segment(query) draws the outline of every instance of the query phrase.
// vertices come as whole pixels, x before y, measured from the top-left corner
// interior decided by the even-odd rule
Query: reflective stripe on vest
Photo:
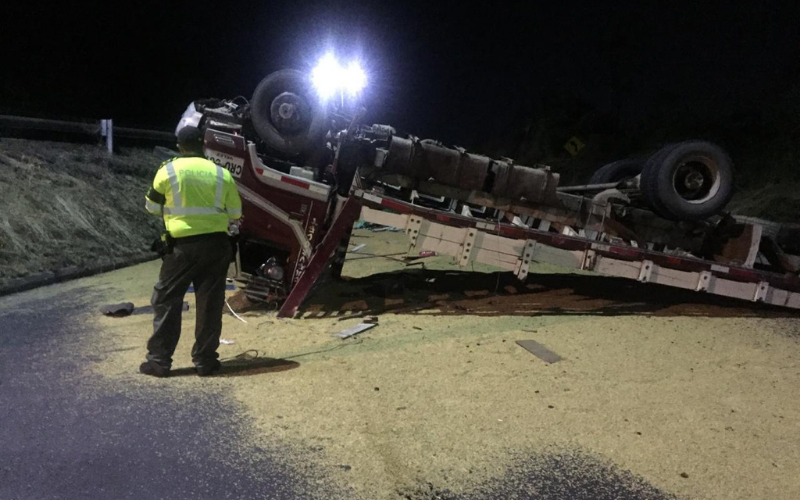
[[[190,215],[215,215],[225,213],[222,209],[214,207],[165,207],[163,212],[167,215],[187,216]]]
[[[145,207],[148,211],[149,212],[158,214],[163,206],[151,200],[146,198],[146,203]]]
[[[229,207],[225,210],[229,216],[239,218],[242,214],[242,210],[240,209],[234,209]]]
[[[216,169],[216,186],[215,199],[214,206],[221,210],[223,206],[223,194],[224,178],[224,174],[223,170],[221,166],[217,166]]]
[[[173,198],[173,203],[175,207],[182,207],[182,201],[179,189],[179,184],[176,172],[172,162],[169,162],[166,166],[166,168],[171,187]]]

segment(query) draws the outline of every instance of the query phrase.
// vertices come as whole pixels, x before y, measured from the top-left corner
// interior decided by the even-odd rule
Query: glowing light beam
[[[319,61],[312,71],[311,76],[312,82],[320,97],[323,101],[329,99],[340,92],[345,92],[350,95],[354,96],[361,92],[365,87],[367,83],[366,73],[358,61],[351,61],[346,67],[342,66],[332,53],[326,53]]]

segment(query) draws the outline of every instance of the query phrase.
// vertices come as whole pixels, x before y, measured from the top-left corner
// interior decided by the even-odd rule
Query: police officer
[[[190,284],[194,285],[196,300],[195,342],[191,352],[196,371],[201,376],[211,375],[220,369],[217,351],[221,332],[222,310],[225,298],[225,282],[232,252],[228,234],[229,223],[241,218],[241,201],[231,173],[203,157],[203,134],[197,127],[185,126],[178,132],[177,137],[181,156],[164,163],[156,174],[152,187],[146,195],[146,208],[151,214],[163,215],[167,232],[164,239],[167,248],[151,301],[154,311],[153,334],[147,344],[148,353],[139,370],[142,374],[165,378],[170,373],[172,358],[180,336],[183,300]]]

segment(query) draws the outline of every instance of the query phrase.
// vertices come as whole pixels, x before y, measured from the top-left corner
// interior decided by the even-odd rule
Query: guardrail
[[[124,127],[114,127],[113,120],[107,119],[91,122],[82,122],[34,118],[6,115],[0,115],[0,129],[48,131],[88,135],[104,139],[109,152],[113,152],[114,136],[118,137],[139,140],[147,140],[162,143],[174,144],[176,138],[172,132],[161,131]]]

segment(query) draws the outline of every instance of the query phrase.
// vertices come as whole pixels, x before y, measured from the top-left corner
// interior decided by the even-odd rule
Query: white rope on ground
[[[235,312],[229,304],[226,298],[225,303],[226,305],[230,311],[233,315],[235,317],[244,323],[247,324],[247,321],[246,321]]]

